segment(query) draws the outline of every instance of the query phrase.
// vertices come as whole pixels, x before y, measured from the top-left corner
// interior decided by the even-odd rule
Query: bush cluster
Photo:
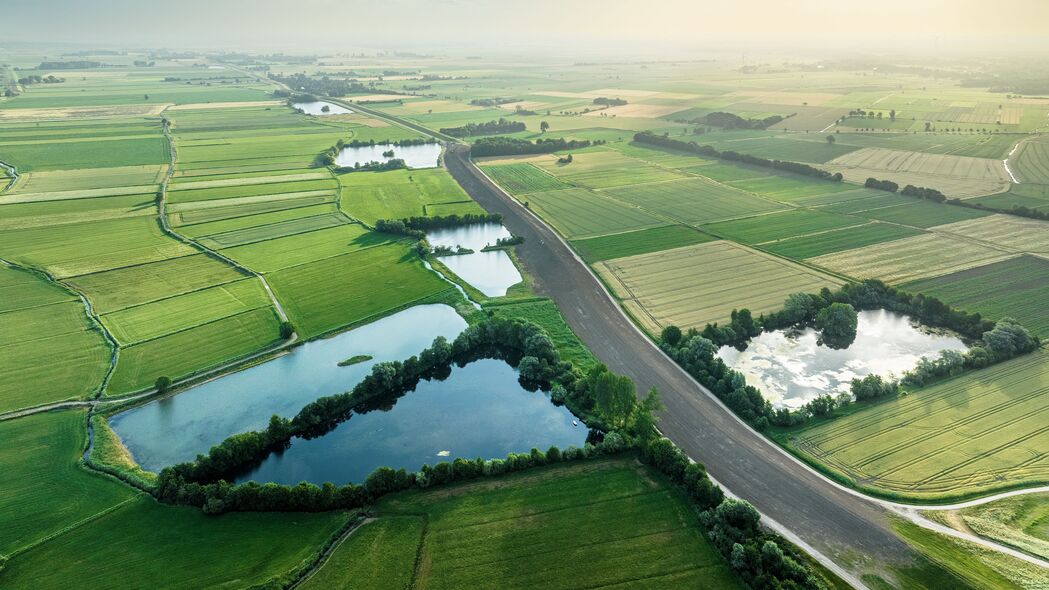
[[[526,130],[526,123],[518,121],[511,121],[504,118],[499,119],[482,123],[469,123],[460,127],[440,128],[440,133],[454,137],[462,137],[503,134],[521,132]]]
[[[471,148],[471,156],[476,157],[533,154],[550,153],[558,151],[579,149],[605,143],[603,140],[592,141],[588,140],[566,140],[562,138],[538,139],[534,142],[508,137],[488,137],[477,139]]]

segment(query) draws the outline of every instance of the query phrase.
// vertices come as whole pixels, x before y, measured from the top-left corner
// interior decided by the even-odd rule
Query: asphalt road
[[[909,563],[915,553],[889,529],[884,507],[843,491],[784,455],[762,436],[750,430],[637,330],[606,295],[600,282],[552,230],[491,182],[469,160],[467,146],[450,145],[444,159],[445,166],[464,189],[487,211],[501,214],[509,231],[526,239],[516,252],[528,272],[534,277],[536,292],[554,299],[571,328],[600,360],[615,372],[632,377],[642,392],[656,386],[667,409],[660,416],[659,428],[695,461],[705,464],[710,474],[730,492],[743,498],[812,547],[858,578],[863,571],[878,570],[877,562]]]

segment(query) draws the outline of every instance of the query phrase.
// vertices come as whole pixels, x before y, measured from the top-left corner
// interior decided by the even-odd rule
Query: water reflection
[[[321,116],[347,114],[352,114],[353,111],[345,107],[333,103],[322,101],[315,101],[311,102],[299,102],[291,104],[293,107],[302,111],[306,114],[314,116]]]
[[[438,162],[442,146],[438,143],[427,143],[419,145],[397,146],[390,144],[381,144],[342,148],[335,158],[336,165],[346,167],[354,167],[358,162],[362,166],[371,162],[385,162],[395,158],[404,160],[407,168],[430,168],[438,166]],[[391,151],[393,152],[393,157],[383,154]]]
[[[777,406],[796,408],[823,393],[834,395],[849,391],[850,380],[872,374],[899,377],[914,366],[922,356],[936,357],[942,349],[965,351],[967,346],[957,337],[949,334],[933,333],[915,326],[908,317],[883,310],[859,312],[856,340],[848,349],[836,350],[816,344],[818,335],[815,330],[766,332],[753,339],[745,351],[741,352],[725,346],[717,353],[729,366],[743,374],[748,383],[760,389],[768,400]]]
[[[483,223],[427,231],[427,240],[434,246],[446,246],[454,249],[458,246],[474,250],[473,254],[440,257],[440,261],[451,271],[487,296],[493,297],[506,295],[507,289],[521,281],[522,277],[507,253],[501,250],[480,252],[486,246],[495,244],[498,239],[512,236],[500,223]]]

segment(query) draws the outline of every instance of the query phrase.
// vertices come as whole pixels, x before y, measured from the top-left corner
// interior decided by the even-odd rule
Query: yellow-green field
[[[931,502],[974,495],[1049,481],[1049,459],[1044,452],[1049,444],[1049,353],[1036,352],[989,368],[972,372],[913,393],[789,435],[787,444],[801,455],[823,466],[861,489],[898,498]]]
[[[865,148],[841,156],[827,163],[826,168],[832,171],[841,172],[848,181],[862,183],[869,177],[891,180],[902,186],[910,184],[938,189],[949,197],[966,198],[993,194],[1007,190],[1010,179],[1000,160],[964,156],[933,154],[876,148]]]
[[[816,292],[822,288],[840,285],[843,281],[791,262],[726,241],[715,241],[702,244],[599,262],[594,265],[598,273],[639,323],[651,333],[658,333],[665,325],[676,325],[684,329],[694,327],[701,328],[708,323],[728,321],[732,309],[748,308],[755,314],[777,310],[789,294],[797,292]]]

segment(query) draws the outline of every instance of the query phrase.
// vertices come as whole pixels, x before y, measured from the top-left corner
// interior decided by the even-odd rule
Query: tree
[[[611,373],[602,364],[595,373],[594,369],[588,377],[589,386],[594,398],[597,411],[600,417],[604,420],[614,429],[621,429],[627,425],[636,405],[635,385],[631,379]]]
[[[159,393],[163,393],[167,391],[170,387],[172,382],[170,378],[166,376],[161,376],[156,379],[155,384],[156,388]]]
[[[295,333],[295,329],[293,325],[290,321],[283,321],[280,325],[280,337],[285,340],[290,339]]]
[[[834,135],[827,135],[826,138],[826,142],[831,145],[835,144],[836,143],[836,139]]]
[[[816,308],[812,296],[807,293],[800,292],[789,295],[784,304],[782,313],[789,324],[794,325],[806,322],[812,318]]]
[[[820,339],[822,344],[835,349],[841,349],[849,347],[855,339],[858,322],[858,314],[851,304],[835,302],[820,311],[816,316],[816,326],[821,332]]]
[[[892,108],[889,113],[890,122],[891,121],[895,121],[896,117],[896,111]]]
[[[549,123],[546,121],[542,121],[540,124],[540,131],[541,133],[545,133],[550,127]]]
[[[658,419],[654,414],[664,408],[657,390],[653,387],[649,391],[646,396],[635,409],[630,431],[644,441],[649,440],[659,435],[656,429],[656,424]]]
[[[149,95],[147,94],[144,95],[144,100],[147,101],[149,101]]]
[[[679,327],[672,325],[668,325],[661,331],[661,341],[675,348],[680,343],[682,336],[682,332]]]

